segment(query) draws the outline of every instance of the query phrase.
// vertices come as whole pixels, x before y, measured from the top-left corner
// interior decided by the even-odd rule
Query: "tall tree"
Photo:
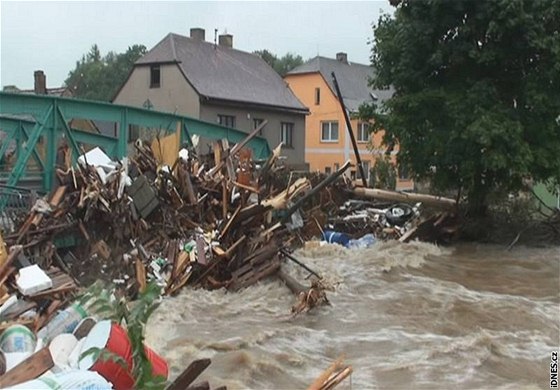
[[[467,195],[471,214],[484,214],[487,196],[492,190],[512,191],[522,188],[523,179],[560,181],[560,2],[556,0],[491,0],[479,1],[465,0],[443,1],[390,0],[396,9],[393,17],[382,15],[375,26],[371,61],[376,73],[370,84],[376,88],[394,88],[394,96],[380,107],[362,107],[362,115],[376,118],[376,130],[384,129],[386,144],[400,144],[399,162],[411,168],[417,178],[428,179],[437,189],[460,189]]]
[[[76,97],[95,100],[110,101],[118,89],[125,82],[127,77],[135,62],[146,53],[146,47],[143,45],[134,45],[129,47],[125,53],[108,52],[103,58],[98,47],[95,43],[86,55],[82,56],[81,60],[77,62],[74,70],[70,71],[65,83],[73,92]]]
[[[259,55],[262,59],[270,65],[280,76],[284,76],[288,72],[298,66],[304,63],[303,59],[300,55],[296,55],[292,53],[287,53],[282,57],[278,58],[278,56],[265,49],[253,52],[253,54]]]

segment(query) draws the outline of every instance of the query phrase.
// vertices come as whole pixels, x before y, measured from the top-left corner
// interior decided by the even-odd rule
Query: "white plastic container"
[[[53,367],[53,372],[58,372],[66,370],[69,368],[69,358],[71,353],[75,347],[78,341],[74,335],[65,333],[57,336],[52,340],[49,346],[49,350],[51,354],[55,367]]]
[[[38,338],[44,339],[48,342],[58,335],[65,333],[72,333],[82,319],[87,317],[87,312],[82,306],[77,303],[71,304],[71,306],[64,310],[59,312],[50,322],[37,333]]]
[[[22,325],[12,325],[5,330],[0,337],[0,348],[3,352],[8,353],[34,352],[37,341],[36,337],[30,329]]]

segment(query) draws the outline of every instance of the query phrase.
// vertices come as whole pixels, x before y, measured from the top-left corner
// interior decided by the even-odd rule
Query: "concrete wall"
[[[180,114],[197,118],[199,117],[200,105],[198,95],[183,76],[176,64],[170,64],[166,65],[160,65],[160,88],[150,88],[150,66],[136,66],[129,78],[114,100],[114,103],[142,107],[148,98],[153,105],[152,109],[160,111],[173,112]]]
[[[305,159],[304,153],[305,147],[305,115],[301,114],[297,114],[283,113],[275,111],[250,108],[242,108],[219,105],[207,104],[202,104],[200,108],[200,119],[212,123],[217,123],[218,115],[226,115],[235,116],[236,120],[236,129],[249,133],[253,128],[253,119],[257,118],[269,121],[263,131],[262,136],[266,138],[271,149],[275,148],[281,141],[281,122],[289,122],[294,123],[293,138],[293,148],[282,147],[282,155],[287,157],[286,162],[291,165],[303,166]],[[204,146],[202,150],[208,150]]]

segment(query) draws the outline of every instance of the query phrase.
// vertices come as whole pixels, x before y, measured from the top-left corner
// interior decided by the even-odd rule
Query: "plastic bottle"
[[[64,333],[72,333],[80,321],[87,316],[87,312],[82,306],[77,303],[71,304],[71,306],[64,310],[59,312],[50,322],[37,333],[38,338],[44,339],[48,342],[58,335]]]

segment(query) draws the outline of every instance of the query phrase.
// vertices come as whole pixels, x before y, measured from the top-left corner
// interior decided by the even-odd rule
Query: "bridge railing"
[[[35,202],[39,195],[36,191],[27,189],[25,188],[0,185],[0,199],[5,203],[5,207],[0,212],[0,230],[4,233],[12,233],[27,214]]]

